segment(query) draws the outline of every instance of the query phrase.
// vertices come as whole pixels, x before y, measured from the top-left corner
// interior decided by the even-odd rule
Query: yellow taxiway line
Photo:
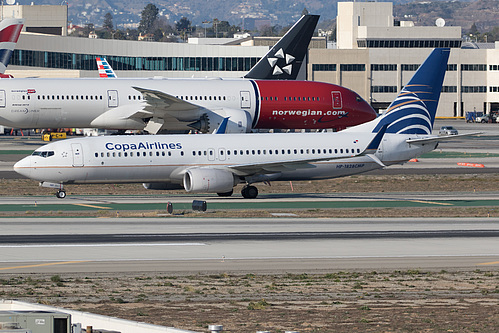
[[[20,266],[6,267],[0,268],[0,270],[6,270],[15,269],[26,268],[41,267],[46,266],[61,265],[79,263],[90,262],[90,260],[87,260],[83,261],[73,261],[59,262],[49,263],[37,264]]]

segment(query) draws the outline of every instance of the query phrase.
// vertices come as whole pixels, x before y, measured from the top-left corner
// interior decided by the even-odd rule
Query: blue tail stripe
[[[432,52],[419,68],[408,83],[402,90],[394,101],[390,105],[386,114],[380,120],[373,132],[379,131],[382,126],[388,125],[387,133],[424,134],[431,134],[436,114],[439,99],[450,53],[450,48],[440,48],[432,50]],[[404,117],[408,117],[400,121]]]
[[[390,113],[385,116],[386,120],[378,124],[374,130],[374,132],[378,131],[384,124],[390,124],[389,127],[390,133],[395,133],[403,129],[399,127],[396,131],[396,130],[397,121],[407,116],[414,116],[406,119],[404,123],[406,126],[410,126],[411,119],[417,119],[418,123],[423,118],[428,120],[424,123],[428,130],[431,128],[431,123],[430,114],[425,110],[419,108],[411,107],[409,108],[401,109],[396,112]],[[415,116],[419,114],[421,116]]]
[[[405,130],[405,129],[410,130],[410,128],[417,129],[421,131],[427,131],[429,126],[429,123],[423,119],[419,118],[410,118],[406,119],[390,125],[389,128],[390,132],[395,133],[399,133]],[[409,134],[411,133],[406,133]]]

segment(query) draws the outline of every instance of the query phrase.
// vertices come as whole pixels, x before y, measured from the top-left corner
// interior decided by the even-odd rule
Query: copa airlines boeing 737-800
[[[59,188],[58,197],[64,197],[63,184],[139,182],[152,189],[170,189],[183,187],[189,192],[205,192],[231,195],[235,184],[246,183],[241,194],[247,198],[255,198],[258,193],[257,188],[251,184],[265,181],[323,179],[356,174],[393,164],[402,163],[423,153],[433,150],[443,138],[431,134],[450,49],[435,49],[420,67],[409,82],[398,95],[385,114],[370,122],[335,133],[290,133],[246,134],[123,136],[94,137],[70,139],[52,143],[39,148],[31,155],[15,164],[15,171],[25,176],[42,182],[44,186]]]
[[[327,128],[342,129],[374,119],[376,114],[369,104],[353,91],[340,86],[325,83],[293,80],[297,74],[318,19],[317,15],[304,15],[288,32],[250,71],[244,78],[236,79],[206,78],[173,79],[160,77],[144,79],[117,78],[112,80],[92,79],[51,79],[31,78],[0,81],[0,124],[17,128],[88,128],[145,130],[153,134],[163,131],[184,131],[194,129],[203,132],[211,132],[218,127],[223,119],[228,117],[227,133],[244,133],[255,129],[323,129]]]

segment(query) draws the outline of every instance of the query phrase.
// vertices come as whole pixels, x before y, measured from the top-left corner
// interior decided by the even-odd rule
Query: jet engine
[[[231,192],[238,181],[230,171],[208,168],[194,168],[188,170],[184,175],[183,181],[184,187],[187,192],[200,193],[222,193]]]
[[[252,122],[250,114],[247,111],[234,109],[222,108],[223,109],[210,110],[202,115],[200,119],[188,125],[189,127],[205,133],[208,132],[210,133],[217,129],[222,122],[224,118],[229,118],[227,126],[226,133],[246,133],[251,131],[252,126]]]

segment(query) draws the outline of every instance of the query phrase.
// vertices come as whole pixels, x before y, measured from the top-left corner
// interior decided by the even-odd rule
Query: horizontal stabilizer
[[[442,141],[451,140],[459,137],[463,137],[476,136],[483,134],[483,132],[476,132],[472,133],[454,135],[442,136],[437,136],[425,138],[411,139],[406,140],[407,143],[414,144],[422,144],[434,142],[438,142]]]

